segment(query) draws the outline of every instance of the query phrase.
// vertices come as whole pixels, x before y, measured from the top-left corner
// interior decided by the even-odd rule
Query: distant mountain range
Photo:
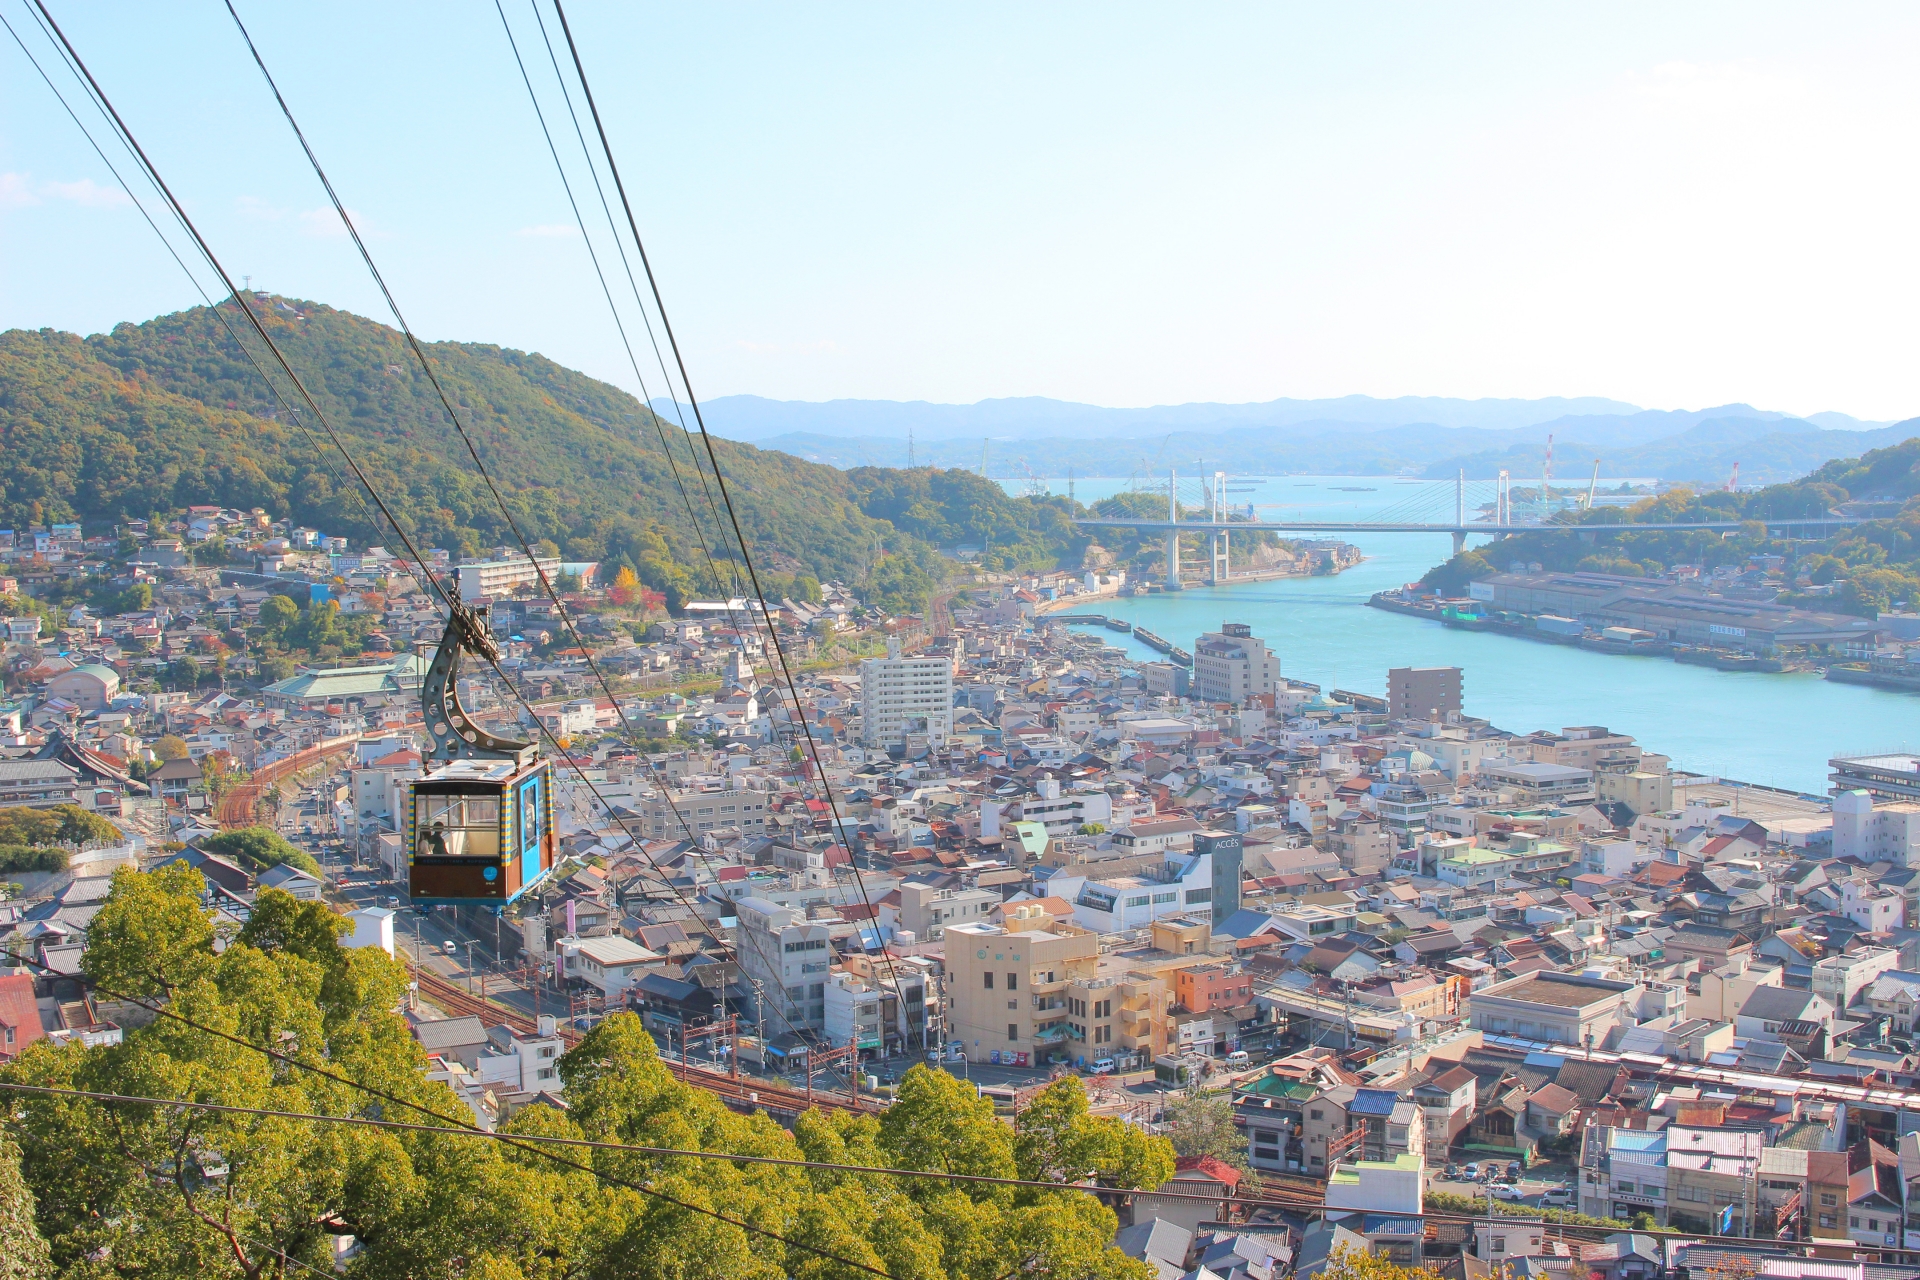
[[[1555,475],[1587,474],[1598,457],[1603,478],[1646,477],[1722,484],[1738,461],[1743,484],[1793,479],[1829,461],[1908,438],[1920,420],[1887,425],[1828,411],[1801,418],[1739,403],[1698,410],[1652,411],[1600,397],[1470,400],[1439,397],[1288,399],[1252,404],[1199,404],[1121,410],[1040,398],[997,399],[966,405],[859,400],[809,403],[733,395],[702,405],[708,426],[719,434],[836,467],[907,465],[910,431],[915,464],[979,469],[984,451],[991,477],[1124,475],[1173,468],[1253,474],[1414,474],[1488,479],[1503,468],[1521,478],[1539,476],[1548,436],[1554,437]],[[674,407],[663,399],[652,406],[664,415]]]

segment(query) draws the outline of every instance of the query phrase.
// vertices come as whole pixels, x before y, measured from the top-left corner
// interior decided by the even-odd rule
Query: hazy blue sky
[[[611,5],[580,0],[570,10],[701,394],[942,399],[1037,394],[1115,405],[1346,394],[1609,395],[1664,408],[1731,402],[1893,419],[1920,413],[1916,139],[1920,137],[1920,10],[1910,5],[886,6]],[[632,386],[491,3],[259,5],[241,9],[421,333],[525,347]],[[380,315],[376,299],[218,3],[50,3],[228,264],[264,287]],[[187,305],[194,297],[11,42],[0,32],[0,325],[94,330]],[[22,0],[0,0],[0,14],[30,29]],[[534,42],[525,0],[507,12]]]

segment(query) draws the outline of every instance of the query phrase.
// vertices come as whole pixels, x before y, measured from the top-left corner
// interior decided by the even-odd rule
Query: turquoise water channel
[[[1138,597],[1088,607],[1141,625],[1189,650],[1196,636],[1229,621],[1247,622],[1278,654],[1287,677],[1377,695],[1384,694],[1387,669],[1394,666],[1461,666],[1466,711],[1515,732],[1598,724],[1633,735],[1644,748],[1671,756],[1675,768],[1820,795],[1827,791],[1827,759],[1835,754],[1898,750],[1920,741],[1920,695],[1831,683],[1814,674],[1723,673],[1658,658],[1623,657],[1462,630],[1366,607],[1370,594],[1414,580],[1452,553],[1446,534],[1360,534],[1347,537],[1368,559],[1336,577],[1290,579]],[[1283,476],[1256,483],[1236,477],[1235,503],[1256,502],[1261,518],[1363,519],[1406,501],[1418,485],[1431,485],[1436,509],[1451,512],[1452,483],[1375,478]],[[1075,497],[1089,503],[1126,487],[1123,480],[1082,479],[1075,484]],[[1145,661],[1160,657],[1131,636],[1093,631]]]

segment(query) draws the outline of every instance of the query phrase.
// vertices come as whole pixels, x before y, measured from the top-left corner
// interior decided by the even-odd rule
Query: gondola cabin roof
[[[522,768],[511,760],[482,759],[478,760],[461,760],[448,763],[434,769],[426,774],[420,781],[464,781],[505,782]]]

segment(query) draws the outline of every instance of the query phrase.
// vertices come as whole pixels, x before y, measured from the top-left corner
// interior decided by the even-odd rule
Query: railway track
[[[873,1112],[879,1104],[865,1098],[854,1104],[845,1094],[819,1091],[812,1093],[735,1078],[727,1074],[662,1059],[679,1080],[714,1094],[733,1109],[750,1112],[759,1108],[780,1115],[796,1115],[813,1108],[842,1111]],[[478,1016],[496,1025],[503,1024],[521,1034],[533,1036],[538,1030],[535,1019],[512,1008],[478,997],[428,970],[408,964],[419,995],[451,1016]],[[583,1038],[579,1031],[563,1024],[556,1031],[569,1049]]]

